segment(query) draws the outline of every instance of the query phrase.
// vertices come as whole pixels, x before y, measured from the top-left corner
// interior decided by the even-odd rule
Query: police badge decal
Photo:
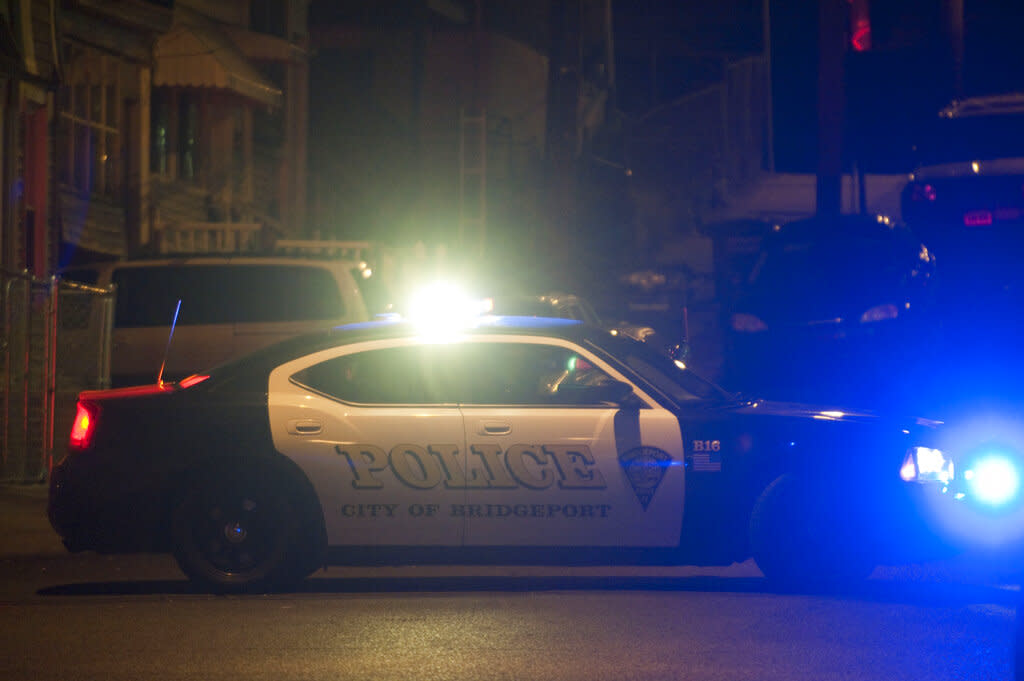
[[[672,457],[666,452],[656,448],[640,446],[619,455],[619,461],[644,510],[646,511],[658,487],[664,478],[667,467],[672,464]]]

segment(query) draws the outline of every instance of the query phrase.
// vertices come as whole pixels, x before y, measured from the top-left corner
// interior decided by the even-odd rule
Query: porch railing
[[[156,231],[159,253],[240,253],[257,251],[263,249],[263,225],[258,223],[192,222],[165,224]]]

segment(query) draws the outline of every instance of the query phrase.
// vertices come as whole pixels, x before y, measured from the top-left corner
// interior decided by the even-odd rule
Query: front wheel
[[[750,542],[751,552],[761,571],[771,580],[786,586],[801,586],[857,582],[868,578],[876,565],[870,545],[838,504],[821,494],[815,494],[798,479],[786,474],[769,484],[755,504],[750,521]]]
[[[291,579],[293,571],[289,571],[293,539],[297,534],[297,515],[288,498],[273,485],[243,476],[215,475],[208,481],[191,486],[175,509],[172,518],[172,532],[175,558],[183,571],[193,582],[207,589],[220,592],[239,592],[271,589]]]

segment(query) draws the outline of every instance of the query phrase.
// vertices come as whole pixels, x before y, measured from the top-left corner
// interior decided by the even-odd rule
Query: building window
[[[111,57],[82,50],[77,53],[65,85],[60,88],[58,105],[60,112],[57,135],[59,152],[64,155],[58,165],[58,178],[61,183],[82,193],[100,194],[114,198],[119,196],[123,181],[122,136],[122,100],[119,62]]]
[[[199,162],[198,154],[199,134],[199,107],[195,97],[188,95],[183,95],[179,101],[179,152],[181,160],[179,171],[179,179],[196,180],[199,174],[198,170]]]
[[[188,92],[164,88],[154,88],[151,100],[151,141],[150,168],[153,173],[167,178],[192,181],[198,179],[199,156],[199,104],[197,96]]]
[[[152,173],[162,176],[170,175],[168,148],[169,139],[171,134],[169,126],[169,117],[168,94],[164,89],[154,88],[151,93],[151,130],[150,169]]]
[[[257,32],[283,38],[287,37],[287,26],[286,5],[283,0],[252,0],[250,4],[250,29]]]

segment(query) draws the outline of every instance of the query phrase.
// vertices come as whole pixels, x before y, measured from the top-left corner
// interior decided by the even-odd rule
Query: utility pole
[[[946,22],[950,44],[950,51],[952,59],[954,96],[958,98],[963,96],[964,92],[964,0],[943,0]]]
[[[482,11],[482,0],[476,0],[473,27],[470,34],[469,45],[471,64],[469,106],[460,108],[459,131],[459,205],[458,244],[460,249],[477,257],[484,256],[486,249],[487,227],[487,114],[482,82],[488,67],[483,61],[484,57]]]
[[[571,242],[576,236],[577,165],[576,144],[578,133],[578,120],[577,107],[581,82],[581,67],[579,60],[581,0],[552,0],[550,4],[550,38],[546,136],[548,226],[543,240],[537,240],[548,245],[543,250],[553,256],[555,264],[563,268],[568,265]]]
[[[848,20],[847,0],[819,0],[818,128],[817,201],[817,214],[822,215],[838,215],[841,211],[842,181],[842,160],[845,104],[844,65],[846,46],[845,28]]]

